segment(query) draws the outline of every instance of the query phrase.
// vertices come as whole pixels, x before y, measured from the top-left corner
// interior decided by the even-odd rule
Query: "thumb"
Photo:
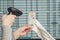
[[[8,15],[5,14],[1,17],[6,17]]]
[[[2,19],[7,17],[7,15],[5,13],[2,17]]]

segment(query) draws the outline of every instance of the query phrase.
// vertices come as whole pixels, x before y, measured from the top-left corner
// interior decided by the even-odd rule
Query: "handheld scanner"
[[[8,15],[11,14],[18,16],[21,16],[23,13],[19,10],[18,9],[13,7],[10,7],[7,9],[9,13],[8,14]]]

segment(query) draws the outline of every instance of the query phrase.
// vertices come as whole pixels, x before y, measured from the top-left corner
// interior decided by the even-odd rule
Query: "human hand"
[[[7,26],[11,27],[12,26],[14,21],[16,17],[15,15],[10,15],[12,14],[8,15],[6,15],[6,14],[2,16],[2,26],[6,25]]]
[[[22,36],[26,35],[30,30],[31,32],[31,26],[30,26],[26,24],[27,25],[25,25],[22,27],[21,27],[13,33],[15,38],[16,39],[17,39],[21,36]]]

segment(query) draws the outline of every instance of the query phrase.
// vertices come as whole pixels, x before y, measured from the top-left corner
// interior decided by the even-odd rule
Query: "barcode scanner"
[[[18,16],[21,16],[23,13],[19,10],[18,9],[13,7],[10,7],[7,9],[9,13],[8,12],[8,16],[10,14]]]

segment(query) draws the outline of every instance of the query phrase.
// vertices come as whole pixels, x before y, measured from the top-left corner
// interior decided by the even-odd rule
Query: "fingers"
[[[26,35],[30,30],[31,32],[31,27],[27,24],[25,25],[24,26],[19,28],[19,29],[14,32],[15,36],[16,39],[20,37],[18,36],[22,36]]]
[[[30,28],[32,27],[27,24],[25,25],[24,26],[19,28],[18,30],[19,32],[19,30],[23,32],[27,32],[31,31],[32,28]]]
[[[31,30],[31,28],[28,28],[24,29],[24,32],[27,32]]]
[[[16,18],[16,15],[13,15],[12,14],[8,15],[8,16]]]
[[[31,26],[27,24],[25,25],[24,25],[23,29],[27,29],[31,28]]]
[[[2,17],[2,18],[6,18],[6,17],[10,18],[14,20],[16,17],[15,15],[10,15],[12,14],[8,15],[4,14]]]
[[[6,14],[2,16],[2,25],[5,25],[12,26],[15,20],[16,16],[11,14],[10,15],[6,15]]]
[[[31,29],[31,28],[27,29],[23,31],[27,33],[32,30]]]
[[[8,17],[7,18],[11,19],[13,23],[15,20],[16,16],[11,14],[6,16]]]
[[[8,15],[7,17],[13,21],[11,22],[14,22],[16,17],[15,15]]]
[[[29,33],[27,32],[31,31],[32,27],[31,29],[31,25],[30,27],[28,24],[26,24],[23,31],[25,33]]]
[[[30,29],[26,30],[25,29],[22,33],[24,34],[22,35],[25,35],[32,30]]]

